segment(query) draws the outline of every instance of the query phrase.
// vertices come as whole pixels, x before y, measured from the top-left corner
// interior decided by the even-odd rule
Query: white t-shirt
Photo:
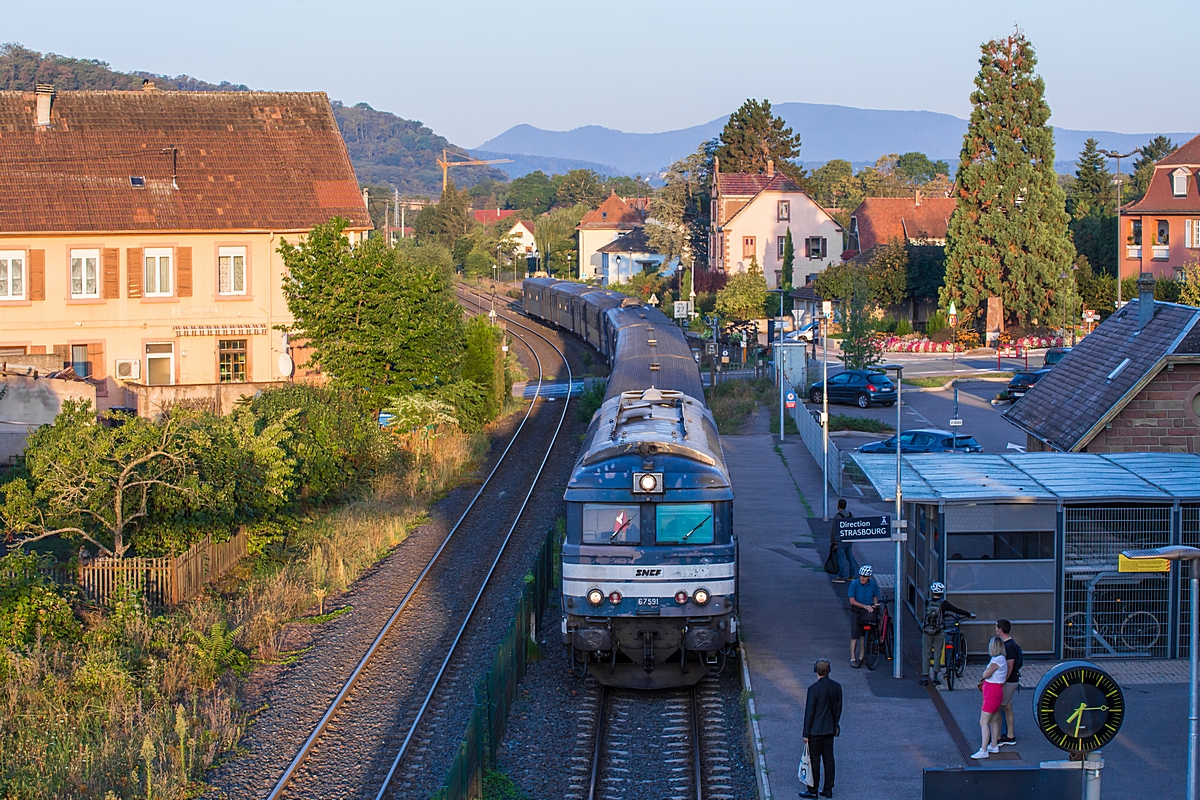
[[[1004,655],[1003,654],[991,658],[989,665],[996,665],[997,668],[990,677],[986,679],[987,682],[1001,684],[1005,683],[1008,672],[1007,661]]]

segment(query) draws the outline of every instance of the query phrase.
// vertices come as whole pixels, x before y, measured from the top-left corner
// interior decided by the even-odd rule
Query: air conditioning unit
[[[138,380],[140,377],[140,361],[137,359],[117,359],[115,363],[116,368],[115,373],[115,377],[119,380]]]

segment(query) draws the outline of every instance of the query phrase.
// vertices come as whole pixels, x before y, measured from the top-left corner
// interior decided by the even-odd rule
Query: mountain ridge
[[[802,136],[801,160],[822,163],[836,158],[854,162],[874,162],[880,155],[916,151],[953,163],[957,161],[968,120],[940,112],[863,109],[842,105],[789,102],[774,104],[773,111]],[[658,133],[629,133],[597,125],[582,126],[566,131],[550,131],[523,122],[471,149],[478,152],[559,158],[610,164],[628,174],[655,174],[694,151],[702,142],[719,135],[728,117],[719,117],[706,123]],[[1126,134],[1117,132],[1055,128],[1056,152],[1059,161],[1070,161],[1082,148],[1086,138],[1096,137],[1104,148],[1133,149],[1144,144],[1159,132]],[[1163,132],[1179,144],[1195,136],[1194,132]]]

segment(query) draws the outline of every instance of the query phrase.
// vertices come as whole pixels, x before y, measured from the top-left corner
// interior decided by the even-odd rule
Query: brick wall
[[[1200,426],[1195,415],[1187,408],[1189,397],[1200,383],[1200,365],[1179,364],[1173,370],[1163,369],[1112,421],[1110,427],[1101,430],[1085,449],[1089,453],[1142,451],[1171,452],[1200,452]]]

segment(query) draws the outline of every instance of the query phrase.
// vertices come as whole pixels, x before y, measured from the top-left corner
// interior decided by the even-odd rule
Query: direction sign
[[[729,363],[730,359],[730,354],[728,349],[722,349],[721,354],[721,363],[725,364]]]
[[[882,516],[860,517],[836,520],[839,534],[841,541],[846,542],[881,540],[892,540],[891,519],[889,515]]]
[[[788,391],[785,396],[785,408],[790,409],[794,409],[796,406],[796,397],[795,393]]]
[[[711,356],[716,354],[716,344],[713,342],[708,342],[706,346],[706,350],[707,354]]]
[[[674,301],[673,306],[673,317],[676,319],[686,319],[689,314],[689,301]]]

